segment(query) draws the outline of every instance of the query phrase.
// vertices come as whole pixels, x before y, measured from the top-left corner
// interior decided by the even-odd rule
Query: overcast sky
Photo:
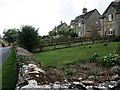
[[[31,25],[37,28],[39,28],[39,34],[41,35],[45,35],[56,26],[60,24],[60,21],[66,22],[69,26],[70,21],[76,17],[77,16],[82,14],[82,10],[85,6],[88,10],[88,11],[92,10],[96,8],[100,13],[101,15],[113,0],[0,0],[0,34],[2,34],[4,29],[8,29],[17,28],[19,29],[21,25]]]

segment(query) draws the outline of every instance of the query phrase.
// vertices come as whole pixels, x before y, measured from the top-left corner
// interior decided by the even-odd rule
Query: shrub
[[[117,54],[110,54],[102,57],[98,57],[100,58],[96,61],[101,64],[102,64],[102,65],[107,67],[111,67],[115,65],[120,65],[120,56]]]
[[[115,65],[120,65],[120,58],[119,54],[114,53],[116,54],[110,54],[100,57],[99,56],[97,53],[95,53],[88,59],[92,62],[96,61],[97,63],[102,65],[106,67],[111,67]]]
[[[81,65],[80,68],[84,70],[87,70],[88,69],[87,65]]]
[[[111,39],[112,42],[116,42],[120,41],[119,37],[116,37],[116,36]]]
[[[98,59],[99,55],[96,53],[94,53],[90,59],[90,61],[94,62],[95,61]]]
[[[92,46],[90,45],[87,47],[92,48]]]
[[[31,52],[39,46],[40,42],[40,38],[38,34],[38,29],[35,29],[35,27],[27,25],[26,26],[22,26],[20,31],[19,29],[18,32],[18,38],[17,36],[18,40],[18,44],[22,47],[26,49],[30,52]]]
[[[73,74],[72,70],[67,68],[68,69],[64,69],[64,74],[68,76],[71,76]]]
[[[66,67],[62,65],[58,67],[60,69],[64,71],[66,68]]]
[[[66,76],[69,76],[73,74],[72,70],[68,68],[63,65],[59,66],[58,68],[62,70]]]

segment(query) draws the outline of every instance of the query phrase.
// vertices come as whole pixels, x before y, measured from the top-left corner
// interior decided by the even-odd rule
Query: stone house
[[[68,25],[64,22],[64,24],[61,20],[60,24],[61,25],[59,25],[53,29],[58,31],[60,30],[63,29],[68,29]]]
[[[79,16],[78,16],[73,20],[71,20],[70,26],[72,29],[73,27],[76,33],[77,33],[79,37],[85,37],[83,36],[91,38],[92,37],[96,37],[98,34],[99,29],[100,31],[100,19],[99,18],[101,17],[100,13],[96,10],[98,9],[95,9],[91,11],[87,12],[87,10],[85,7],[83,10],[83,14]]]
[[[52,31],[59,32],[57,31],[69,29],[69,27],[66,23],[61,21],[60,23],[61,24],[56,27],[56,25]],[[57,35],[53,38],[59,38],[61,36]]]
[[[116,0],[116,1],[111,2],[109,6],[107,8],[102,15],[101,19],[100,17],[101,25],[101,29],[100,34],[102,37],[105,36],[112,36],[110,35],[120,36],[120,0]]]

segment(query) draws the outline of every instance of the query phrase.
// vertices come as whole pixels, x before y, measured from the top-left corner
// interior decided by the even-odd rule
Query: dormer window
[[[112,21],[113,19],[113,14],[109,14],[108,17],[108,21]]]

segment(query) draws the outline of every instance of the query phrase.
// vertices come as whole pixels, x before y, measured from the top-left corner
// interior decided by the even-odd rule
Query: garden
[[[119,46],[119,42],[107,42],[107,46],[102,43],[86,45],[75,47],[68,48],[51,51],[48,51],[35,54],[45,70],[55,81],[64,81],[67,77],[67,81],[68,79],[70,83],[71,82],[75,80],[81,80],[79,79],[86,80],[91,80],[96,82],[94,83],[100,83],[110,79],[115,73],[110,69],[115,66],[120,65]]]

